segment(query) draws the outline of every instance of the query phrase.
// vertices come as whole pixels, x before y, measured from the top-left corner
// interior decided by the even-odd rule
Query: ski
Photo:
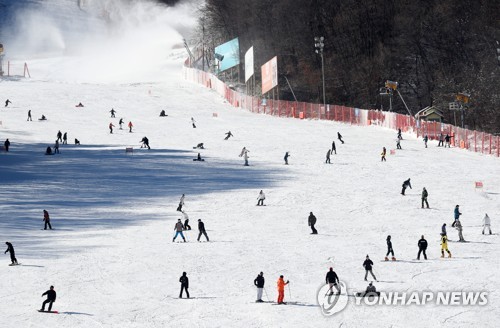
[[[47,311],[37,310],[38,312],[43,313],[50,313],[57,314],[60,312],[56,311]]]

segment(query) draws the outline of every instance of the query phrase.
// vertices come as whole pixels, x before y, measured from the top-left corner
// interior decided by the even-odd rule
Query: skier
[[[289,152],[286,152],[284,157],[285,165],[288,165],[288,157],[290,157]]]
[[[331,150],[329,148],[326,155],[326,159],[325,163],[331,164],[330,159]]]
[[[8,107],[9,103],[11,104],[12,103],[8,98],[5,102],[5,107]]]
[[[186,242],[186,240],[183,234],[184,227],[181,221],[181,219],[178,219],[178,222],[175,224],[174,231],[176,231],[176,233],[173,239],[173,242],[175,242],[175,240],[179,234],[181,236],[184,242]]]
[[[184,206],[184,202],[185,194],[182,194],[181,199],[180,197],[179,205],[177,209],[177,211],[181,211],[182,213],[182,206]]]
[[[491,227],[490,228],[491,222],[491,221],[488,215],[489,214],[485,214],[485,217],[483,219],[483,229],[482,234],[484,234],[486,229],[488,229],[490,235],[492,234]]]
[[[248,163],[248,156],[249,158],[248,153],[250,151],[245,148],[247,147],[243,147],[243,148],[239,156],[239,157],[243,157],[245,161],[245,162],[244,166],[249,166]]]
[[[289,283],[288,279],[285,283],[284,278],[284,276],[282,275],[281,274],[277,282],[278,296],[277,304],[286,304],[284,301],[284,292],[285,286],[289,284]]]
[[[28,116],[27,121],[32,121],[31,110],[28,110]]]
[[[450,139],[451,137],[447,134],[446,133],[445,140],[445,147],[444,145],[445,149],[447,145],[449,149],[450,147],[451,149],[450,143]]]
[[[80,145],[80,142],[76,137],[74,141],[75,145]]]
[[[122,130],[122,124],[124,124],[123,118],[120,118],[119,123],[119,129]]]
[[[423,253],[425,260],[427,260],[426,251],[428,244],[425,238],[424,239],[424,235],[422,235],[420,240],[418,242],[419,252],[418,250],[417,260],[420,260],[420,254]]]
[[[257,206],[262,206],[264,205],[265,195],[263,192],[263,191],[262,189],[259,193],[257,200],[258,200]]]
[[[386,261],[390,260],[388,258],[389,254],[392,254],[392,261],[396,261],[396,257],[395,259],[393,250],[392,246],[391,237],[389,234],[386,239],[387,245],[387,253],[385,257],[385,261]]]
[[[148,138],[146,136],[142,138],[141,141],[142,143],[141,148],[146,148],[146,146],[149,150],[150,149],[149,142]]]
[[[63,137],[62,140],[63,138],[62,144],[67,144],[67,133],[66,131],[63,135]]]
[[[191,226],[189,224],[189,218],[186,212],[182,211],[184,222],[184,230],[191,230]]]
[[[263,276],[263,272],[259,272],[261,273],[254,279],[254,284],[257,288],[257,298],[256,302],[264,302],[262,299],[263,292],[265,281],[264,277]]]
[[[38,311],[43,312],[45,311],[45,306],[48,302],[49,304],[48,311],[50,312],[52,308],[52,304],[56,301],[56,291],[54,290],[54,286],[50,286],[50,289],[43,293],[42,296],[42,297],[46,295],[47,295],[47,299],[42,303],[42,307],[41,310]]]
[[[196,122],[193,117],[191,117],[191,121],[193,128],[196,128],[195,122],[196,124]]]
[[[411,187],[409,188],[412,189],[410,181],[410,178],[405,181],[404,182],[402,186],[402,190],[401,194],[404,195],[405,195],[405,191],[407,187]]]
[[[206,232],[204,224],[201,220],[202,219],[198,219],[198,226],[199,234],[197,240],[198,241],[200,241],[201,236],[203,235],[206,237],[207,243],[209,240],[209,238]]]
[[[182,276],[180,277],[179,281],[181,284],[181,288],[179,298],[182,298],[183,291],[185,290],[186,292],[187,298],[190,298],[189,291],[188,292],[189,284],[189,280],[186,272],[183,272]]]
[[[317,219],[313,214],[313,212],[310,212],[310,214],[308,218],[308,224],[311,228],[312,232],[311,234],[318,234],[318,233],[314,226],[316,223]]]
[[[6,242],[5,244],[7,245],[7,249],[4,253],[5,255],[8,251],[10,253],[11,263],[12,261],[11,265],[16,265],[18,264],[17,260],[15,256],[15,252],[13,246],[10,242]]]
[[[336,148],[335,141],[332,141],[332,151],[330,152],[334,152],[336,155]]]
[[[462,233],[463,231],[463,230],[460,220],[457,220],[456,223],[455,227],[458,231],[459,240],[457,241],[461,242],[465,242],[465,240]]]
[[[444,146],[444,138],[442,133],[440,133],[439,138],[438,148],[439,147]]]
[[[425,148],[428,148],[427,144],[428,142],[428,137],[426,134],[423,139],[423,140],[425,144]]]
[[[113,128],[114,126],[110,121],[109,126],[110,134],[114,133],[113,132]]]
[[[402,132],[400,128],[398,130],[397,138],[398,140],[402,140],[403,139],[402,136]]]
[[[62,142],[62,134],[60,130],[59,130],[57,134],[57,140],[61,142]]]
[[[342,136],[338,131],[337,135],[338,137],[338,141],[339,139],[342,143],[343,145],[344,143],[343,139],[342,141]]]
[[[6,152],[7,152],[9,151],[10,143],[9,139],[7,138],[4,143],[4,147]]]
[[[111,114],[110,118],[111,116],[111,118],[115,118],[115,115],[116,111],[112,108],[110,112]]]
[[[381,161],[386,161],[386,149],[384,146],[381,154]]]
[[[445,252],[445,249],[448,254],[448,258],[451,258],[451,253],[448,249],[448,245],[447,242],[448,240],[446,235],[445,234],[441,234],[441,258],[444,258],[444,250]]]
[[[226,134],[225,132],[226,136],[224,139],[225,140],[227,140],[232,136],[234,135],[230,132],[232,131],[228,131]]]
[[[459,210],[459,205],[456,205],[455,209],[454,210],[454,219],[455,221],[453,222],[452,227],[455,227],[456,223],[459,219],[462,214]]]
[[[446,235],[447,235],[446,227],[446,223],[445,223],[442,225],[442,229],[441,234]]]
[[[427,200],[428,194],[428,193],[425,187],[424,186],[421,197],[422,203],[422,208],[424,208],[424,203],[425,203],[427,208],[429,208],[429,205]]]
[[[376,282],[377,280],[377,279],[373,273],[372,270],[373,262],[370,260],[369,255],[367,255],[365,261],[363,262],[363,266],[365,269],[365,276],[364,280],[367,281],[368,273],[370,273],[372,277],[373,277]]]
[[[128,125],[129,129],[129,133],[133,133],[132,132],[133,125],[131,121],[129,121]]]
[[[396,142],[397,142],[396,147],[397,145],[397,149],[402,149],[401,145],[400,144],[400,140],[402,139],[398,138]]]
[[[330,268],[326,275],[326,284],[330,285],[329,286],[329,290],[328,291],[330,292],[329,296],[335,295],[334,294],[332,289],[334,286],[337,290],[339,295],[341,293],[341,289],[339,285],[339,279],[335,271],[334,272],[332,267],[330,267]]]
[[[50,230],[52,230],[51,223],[50,224],[50,219],[48,211],[47,212],[44,208],[43,212],[44,216],[43,221],[45,222],[44,226],[44,230],[46,230],[48,225]]]
[[[60,153],[59,150],[59,141],[57,140],[55,141],[54,150],[54,154],[59,153]]]

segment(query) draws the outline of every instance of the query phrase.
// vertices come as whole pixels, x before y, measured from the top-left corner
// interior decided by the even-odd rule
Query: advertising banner
[[[277,58],[276,56],[262,66],[261,65],[262,85],[262,94],[266,93],[267,92],[273,88],[278,85],[278,77],[277,62]]]
[[[245,82],[247,82],[254,73],[254,57],[253,46],[249,48],[249,49],[245,54]]]
[[[238,37],[234,39],[216,47],[215,50],[215,57],[219,64],[218,70],[221,72],[237,65],[240,63],[239,52],[239,42]]]

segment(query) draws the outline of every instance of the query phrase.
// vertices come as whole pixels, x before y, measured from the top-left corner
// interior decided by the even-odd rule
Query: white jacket
[[[260,194],[259,192],[259,195],[257,199],[260,200],[265,200],[265,195],[262,191]]]
[[[488,215],[486,214],[484,218],[483,219],[483,225],[488,226],[491,224],[491,221]]]

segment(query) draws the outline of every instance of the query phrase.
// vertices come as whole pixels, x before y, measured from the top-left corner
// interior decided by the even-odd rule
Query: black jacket
[[[42,294],[42,296],[47,295],[47,300],[49,300],[55,302],[56,298],[56,291],[54,290],[50,290],[46,291],[46,292]]]
[[[410,187],[410,189],[412,189],[410,181],[410,179],[409,179],[405,181],[404,180],[403,187]]]
[[[329,271],[326,275],[326,283],[337,283],[339,279],[338,278],[337,274],[333,271]]]
[[[8,248],[7,249],[4,253],[4,254],[8,252],[13,256],[14,256],[15,252],[14,254],[14,249],[11,243],[8,242],[6,243]]]
[[[189,281],[188,277],[183,275],[183,276],[180,277],[179,282],[181,282],[181,286],[188,288],[189,286]]]
[[[205,227],[203,222],[201,221],[199,221],[198,224],[198,230],[201,232],[205,232]]]
[[[390,239],[385,240],[387,241],[387,246],[389,250],[392,250],[392,243]]]
[[[256,279],[254,281],[254,285],[258,288],[263,288],[264,286],[265,280],[263,276],[258,275]]]
[[[426,240],[422,238],[422,239],[419,240],[418,245],[419,249],[423,249],[425,250],[427,248],[428,244]]]
[[[310,214],[309,218],[308,216],[308,221],[309,225],[313,225],[315,224],[317,220],[315,216],[312,214]]]
[[[365,268],[365,270],[372,270],[373,263],[370,259],[366,259],[363,264],[363,265]]]

